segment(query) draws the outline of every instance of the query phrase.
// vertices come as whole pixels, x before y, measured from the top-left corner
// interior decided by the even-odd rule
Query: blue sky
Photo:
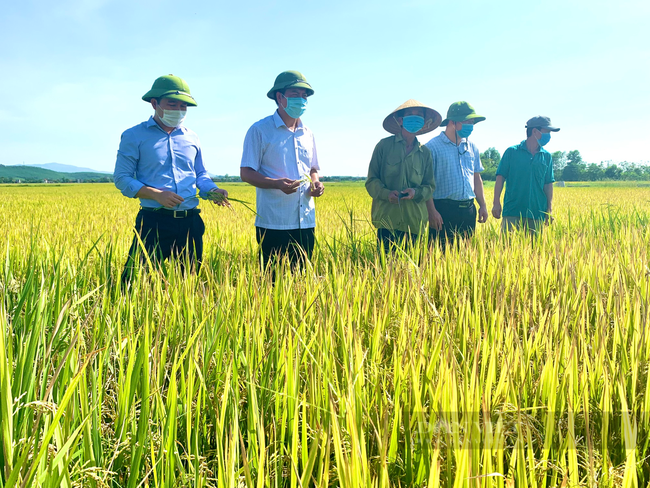
[[[153,109],[140,99],[159,75],[173,73],[186,79],[199,106],[189,110],[186,125],[200,135],[207,169],[214,174],[238,174],[243,140],[249,125],[273,112],[275,104],[265,97],[279,71],[290,69],[302,71],[315,90],[302,121],[314,131],[323,175],[365,175],[374,145],[387,134],[382,128],[383,118],[411,97],[445,114],[450,103],[467,99],[487,120],[476,126],[472,138],[482,151],[493,145],[501,152],[524,138],[525,120],[541,113],[562,129],[547,146],[550,151],[579,149],[586,162],[615,161],[649,162],[650,104],[650,1],[623,1],[616,2],[571,0],[538,2],[428,1],[305,1],[301,3],[270,1],[205,1],[73,0],[45,1],[23,0],[4,3],[0,20],[0,92],[5,95],[0,106],[1,164],[37,164],[55,162],[112,171],[121,132],[149,117]],[[420,137],[423,142],[440,131]]]

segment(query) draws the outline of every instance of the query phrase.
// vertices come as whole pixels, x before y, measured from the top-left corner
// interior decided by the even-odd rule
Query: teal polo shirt
[[[547,208],[547,198],[544,192],[544,185],[554,182],[552,155],[542,147],[534,156],[530,153],[526,145],[526,140],[519,144],[508,148],[505,152],[498,167],[496,174],[503,176],[506,182],[503,209],[503,216],[530,218],[538,220],[544,219]]]

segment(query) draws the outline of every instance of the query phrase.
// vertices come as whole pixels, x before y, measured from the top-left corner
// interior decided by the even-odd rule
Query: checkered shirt
[[[430,140],[426,145],[432,153],[435,184],[435,189],[433,193],[433,199],[467,200],[475,198],[474,187],[474,173],[481,173],[484,169],[480,160],[480,153],[475,144],[463,137],[459,146],[450,141],[444,132]]]

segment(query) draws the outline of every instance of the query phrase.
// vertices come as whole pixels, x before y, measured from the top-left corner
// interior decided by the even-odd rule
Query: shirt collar
[[[399,133],[395,135],[395,142],[402,142],[406,145],[405,139],[404,138],[401,133]],[[422,149],[421,145],[417,137],[415,137],[414,142],[414,149],[417,150],[421,151]]]
[[[154,127],[154,126],[160,130],[166,133],[159,124],[155,121],[153,116],[150,116],[146,123],[146,127],[149,128]],[[181,132],[184,132],[186,128],[182,125],[173,129],[172,133],[177,130],[181,130]]]
[[[519,146],[520,150],[524,150],[525,151],[532,156],[532,155],[528,149],[526,142],[526,140],[523,140],[520,144]],[[537,153],[548,152],[545,148],[541,146],[540,147]]]
[[[284,127],[288,127],[286,125],[279,114],[278,110],[276,110],[273,115],[273,118],[276,128]],[[303,127],[302,121],[299,119],[297,124],[296,129],[302,129]]]
[[[448,138],[445,131],[440,132],[440,136],[443,142],[456,146],[456,144]],[[465,138],[461,138],[460,144],[467,144],[467,139]]]

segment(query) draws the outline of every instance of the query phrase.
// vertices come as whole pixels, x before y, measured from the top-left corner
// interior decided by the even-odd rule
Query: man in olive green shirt
[[[426,203],[431,197],[435,186],[432,159],[429,149],[419,143],[416,136],[432,131],[440,125],[442,118],[438,112],[414,100],[408,100],[389,115],[383,122],[384,129],[395,135],[381,140],[375,148],[369,167],[366,189],[373,199],[371,215],[373,224],[377,229],[378,246],[382,246],[387,252],[393,244],[407,240],[412,243],[416,241],[420,233],[426,230],[428,223],[428,215]]]

